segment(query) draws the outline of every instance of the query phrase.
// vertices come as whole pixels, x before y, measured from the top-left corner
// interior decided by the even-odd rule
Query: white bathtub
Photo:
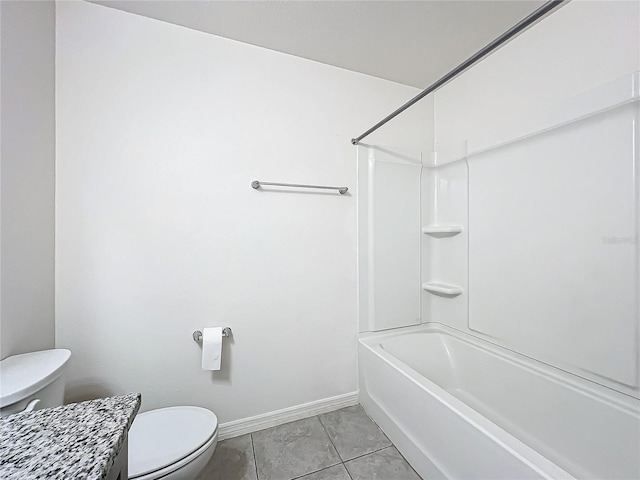
[[[594,384],[450,328],[430,325],[362,336],[359,347],[360,400],[365,409],[380,426],[423,478],[482,479],[569,478],[640,479],[640,400]]]

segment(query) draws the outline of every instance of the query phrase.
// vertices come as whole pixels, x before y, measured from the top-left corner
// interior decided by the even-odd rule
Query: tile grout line
[[[319,415],[317,416],[326,433],[339,456],[343,464],[348,462],[380,451],[384,449],[392,446],[397,449],[393,443],[376,423],[369,416],[361,405],[357,404],[362,410],[369,419],[378,429],[382,433],[389,443],[389,445],[380,448],[346,460],[342,458],[340,453],[335,446]],[[346,464],[345,467],[346,470]]]
[[[399,453],[402,458],[413,471],[420,480],[423,480],[422,476],[418,474],[418,473],[413,467],[399,450],[394,446],[394,447],[398,453]]]
[[[358,456],[352,458],[348,460],[346,460],[342,463],[347,463],[353,460],[359,459],[366,456],[376,453],[388,448],[393,447],[397,449],[393,443],[390,443],[390,445],[385,446]]]
[[[360,404],[357,404],[362,410],[369,419],[378,429],[382,433],[389,443],[389,445],[380,448],[352,458],[345,460],[342,457],[340,453],[335,446],[326,428],[319,415],[317,415],[318,419],[331,443],[334,447],[350,479],[353,480],[353,478],[350,473],[346,465],[347,462],[361,458],[381,451],[387,448],[392,447],[399,453],[396,446],[393,443],[382,430],[373,419],[371,419],[364,409]],[[402,457],[405,461],[404,457]],[[411,465],[409,465],[412,469]]]
[[[321,472],[330,468],[332,468],[339,465],[343,465],[343,463],[341,462],[336,464],[321,468],[321,469],[314,471],[306,473],[300,476],[294,477],[287,480],[298,480],[302,479],[307,476],[310,475]],[[346,466],[345,469],[346,471]]]
[[[378,429],[390,443],[392,445],[395,447],[395,445],[387,435],[382,429],[360,404],[358,404],[362,409],[364,413],[369,419]]]
[[[320,417],[320,415],[317,415],[319,421],[321,425],[332,445],[336,451],[343,467],[347,474],[350,479],[353,480],[345,464],[345,462],[330,436],[325,426]]]
[[[249,433],[250,437],[252,449],[253,457],[253,461],[256,472],[256,479],[259,480],[260,480],[260,477],[258,472],[257,463],[255,452],[254,442],[253,437],[253,433]]]
[[[305,476],[314,474],[335,466],[343,464],[342,459],[334,445],[319,417],[319,414],[302,420],[307,420],[317,418],[317,419],[335,451],[338,456],[338,462],[321,468],[317,470],[305,473],[301,475],[293,477],[286,480],[296,480],[304,478]],[[253,453],[254,457],[254,463],[256,467],[256,474],[259,480],[261,480],[258,473],[257,464],[257,459],[255,453],[255,447],[253,441],[253,433],[250,433],[251,437]],[[276,428],[278,427],[271,427],[268,429]],[[293,423],[297,421],[295,421],[288,423]]]
[[[365,414],[370,420],[380,431],[385,437],[389,441],[390,445],[357,457],[355,457],[347,461],[354,460],[380,451],[390,447],[393,447],[407,464],[421,480],[422,478],[404,456],[398,449],[396,445],[391,441],[387,435],[374,420],[366,411],[360,404],[358,404],[362,409]],[[345,467],[346,470],[346,464]]]
[[[350,480],[353,480],[353,478],[350,473],[347,467],[346,466],[345,462],[342,463],[342,464]]]
[[[349,480],[353,480],[353,476],[352,478],[351,473],[345,464],[345,462],[342,462],[342,466],[344,467],[344,471],[347,472],[347,477],[348,477],[351,479]]]
[[[381,448],[365,454],[355,457],[342,463],[345,464],[351,461],[365,457],[389,448],[393,448],[401,457],[408,466],[416,475],[420,480],[424,480],[417,472],[395,445],[391,441],[390,445]],[[345,468],[349,474],[349,472],[345,465]]]
[[[320,417],[320,415],[317,415],[318,420],[322,427],[325,432],[326,435],[337,454],[339,458],[341,463],[344,463],[344,458],[343,460],[342,456],[335,445],[328,432]]]
[[[408,461],[405,457],[399,450],[397,447],[375,421],[366,411],[362,406],[362,409],[365,414],[371,420],[390,443],[390,444],[399,454],[406,463],[414,472],[418,477],[422,480],[422,478]],[[378,452],[384,449],[384,448],[375,451]],[[360,457],[354,457],[357,458],[362,458]],[[370,453],[375,453],[374,451]],[[387,448],[389,447],[384,447]]]

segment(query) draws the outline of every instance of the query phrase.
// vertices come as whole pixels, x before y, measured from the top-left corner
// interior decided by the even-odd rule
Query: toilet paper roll
[[[202,370],[220,370],[221,363],[222,343],[222,327],[209,327],[203,329],[202,346]]]

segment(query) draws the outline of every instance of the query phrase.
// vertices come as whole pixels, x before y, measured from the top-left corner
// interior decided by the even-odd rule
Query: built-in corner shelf
[[[433,282],[423,283],[423,289],[431,293],[444,295],[451,296],[455,296],[459,295],[463,293],[463,289],[459,286],[440,283]]]
[[[456,225],[429,225],[422,228],[423,233],[436,237],[447,237],[456,235],[462,231],[462,226]]]

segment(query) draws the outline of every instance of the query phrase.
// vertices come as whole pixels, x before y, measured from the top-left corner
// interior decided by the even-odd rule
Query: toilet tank
[[[71,353],[68,349],[53,349],[22,354],[8,357],[0,362],[0,417],[24,411],[58,406],[63,404],[65,382],[63,374],[65,366],[70,357]]]

